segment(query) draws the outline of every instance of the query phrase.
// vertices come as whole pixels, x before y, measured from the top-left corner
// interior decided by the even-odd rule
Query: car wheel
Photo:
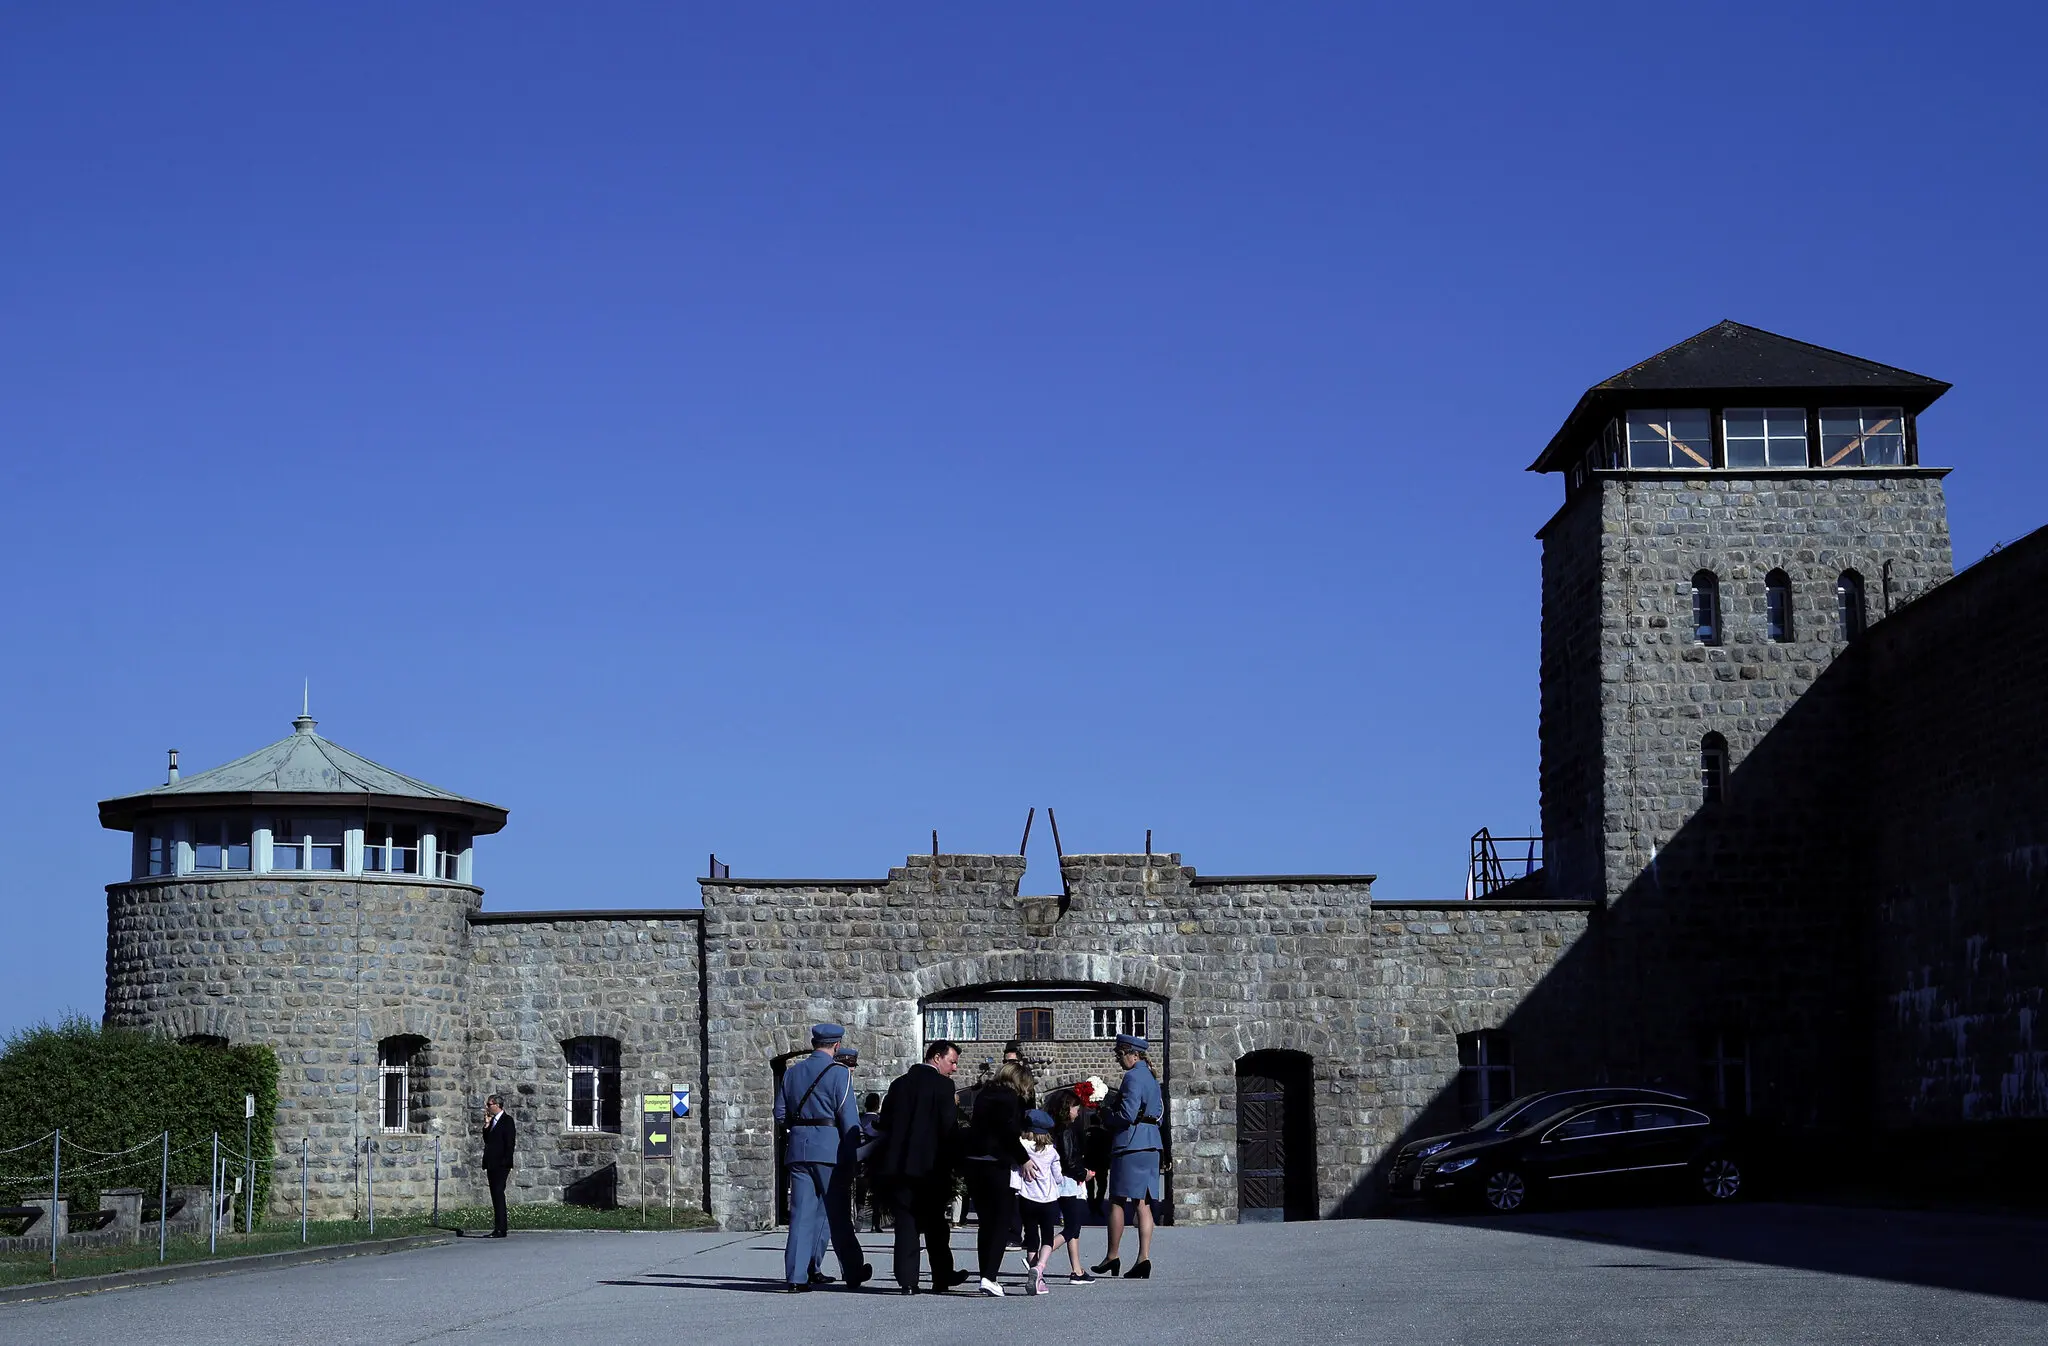
[[[1494,1171],[1486,1178],[1482,1191],[1482,1198],[1486,1207],[1494,1213],[1507,1214],[1518,1211],[1526,1204],[1528,1197],[1527,1183],[1519,1173],[1511,1169]]]
[[[1724,1155],[1709,1157],[1699,1168],[1699,1184],[1702,1194],[1710,1201],[1723,1202],[1736,1198],[1742,1189],[1743,1175],[1739,1165],[1734,1159]]]

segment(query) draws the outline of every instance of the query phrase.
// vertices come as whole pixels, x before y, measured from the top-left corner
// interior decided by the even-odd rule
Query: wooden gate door
[[[1279,1222],[1287,1217],[1286,1089],[1280,1079],[1241,1068],[1238,1077],[1237,1112],[1240,1222]]]

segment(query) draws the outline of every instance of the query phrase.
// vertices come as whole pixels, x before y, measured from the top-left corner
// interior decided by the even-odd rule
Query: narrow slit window
[[[1464,1119],[1469,1123],[1488,1115],[1514,1097],[1514,1077],[1510,1035],[1504,1030],[1487,1030],[1458,1035],[1460,1105]]]
[[[1767,626],[1768,638],[1774,642],[1788,642],[1794,639],[1792,613],[1791,587],[1789,578],[1783,570],[1773,569],[1766,577],[1765,585]]]
[[[1692,582],[1692,610],[1695,640],[1704,645],[1718,645],[1722,643],[1721,630],[1721,607],[1718,579],[1714,572],[1703,570],[1695,575]]]
[[[1905,414],[1899,407],[1822,408],[1820,414],[1821,466],[1826,467],[1873,466],[1899,466],[1906,462]]]
[[[1863,634],[1867,626],[1867,613],[1864,581],[1859,572],[1852,569],[1842,572],[1836,586],[1841,640],[1845,642],[1854,641]]]
[[[1705,409],[1631,411],[1626,414],[1628,465],[1632,468],[1675,469],[1707,469],[1713,466],[1711,418]]]
[[[1702,740],[1699,765],[1702,803],[1710,805],[1722,803],[1726,797],[1726,786],[1728,751],[1725,739],[1717,733],[1708,733]]]
[[[1802,468],[1808,465],[1807,415],[1803,408],[1737,408],[1722,413],[1727,466],[1731,468]]]

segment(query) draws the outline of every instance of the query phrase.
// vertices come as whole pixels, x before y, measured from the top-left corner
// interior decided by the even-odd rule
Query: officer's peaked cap
[[[844,1028],[839,1023],[825,1022],[814,1024],[811,1029],[811,1041],[814,1046],[838,1044],[844,1037]]]
[[[1145,1038],[1130,1034],[1118,1033],[1115,1039],[1116,1048],[1120,1051],[1130,1051],[1142,1053],[1149,1053],[1149,1043]]]

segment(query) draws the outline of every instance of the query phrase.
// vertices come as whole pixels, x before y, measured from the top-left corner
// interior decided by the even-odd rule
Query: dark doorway
[[[773,1128],[774,1172],[775,1191],[774,1200],[775,1222],[779,1227],[789,1223],[789,1177],[785,1158],[787,1127],[778,1121]],[[807,1050],[798,1050],[772,1059],[773,1097],[779,1099],[782,1080],[788,1064],[809,1054]]]
[[[1314,1122],[1313,1059],[1305,1053],[1272,1049],[1241,1057],[1237,1067],[1239,1222],[1272,1222],[1316,1219],[1318,1214]]]

